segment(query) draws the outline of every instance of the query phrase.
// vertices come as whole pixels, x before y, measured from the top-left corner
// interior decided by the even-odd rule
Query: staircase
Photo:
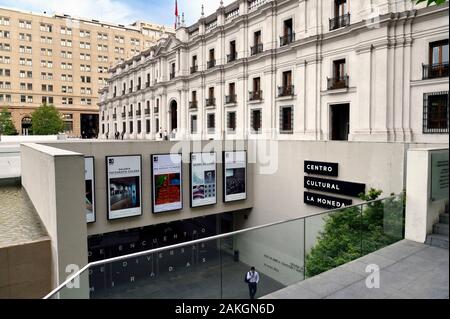
[[[439,219],[439,223],[435,224],[433,227],[433,234],[427,236],[426,244],[437,247],[449,249],[449,216],[448,209],[446,209],[446,212],[440,215]]]

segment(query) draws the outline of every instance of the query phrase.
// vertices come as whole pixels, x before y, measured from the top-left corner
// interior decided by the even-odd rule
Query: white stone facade
[[[108,87],[101,91],[100,110],[102,137],[112,139],[115,132],[124,133],[124,139],[159,139],[160,128],[170,134],[175,127],[176,139],[222,139],[273,138],[283,140],[332,140],[344,134],[344,140],[432,143],[448,143],[448,55],[445,73],[429,78],[423,76],[424,65],[429,65],[430,43],[447,40],[447,55],[449,26],[448,4],[430,7],[414,6],[411,0],[339,0],[347,4],[336,8],[336,0],[239,0],[226,7],[220,7],[215,14],[200,19],[194,26],[186,27],[180,23],[175,36],[163,39],[154,47],[112,69]],[[426,132],[427,121],[424,117],[424,94],[444,91],[447,95],[446,110],[441,108],[438,134]],[[250,92],[255,90],[255,78],[259,78],[261,96],[250,102]],[[230,88],[230,83],[234,83],[236,99],[235,103],[226,103]],[[214,88],[215,106],[205,106],[210,88]],[[230,41],[235,41],[236,60],[228,62],[231,48]],[[214,49],[215,66],[208,68],[210,49]],[[196,92],[197,107],[192,107],[192,91]],[[286,96],[279,97],[279,87],[283,85],[289,87],[281,92]],[[214,114],[214,130],[208,129],[213,119],[208,114]],[[259,127],[258,114],[261,118],[259,131],[255,132],[252,127]],[[192,73],[194,55],[197,72]],[[255,34],[261,32],[259,42]],[[261,52],[251,50],[257,46]],[[292,30],[288,27],[291,18]]]

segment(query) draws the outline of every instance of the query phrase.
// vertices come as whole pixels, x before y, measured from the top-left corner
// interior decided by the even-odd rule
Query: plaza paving
[[[449,250],[403,240],[359,259],[299,283],[264,296],[262,299],[449,299]],[[366,279],[369,275],[366,271],[366,266],[376,264],[380,270],[380,289],[370,289],[366,287]]]

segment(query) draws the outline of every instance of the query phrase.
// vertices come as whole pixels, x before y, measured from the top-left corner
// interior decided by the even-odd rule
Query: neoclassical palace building
[[[240,139],[265,138],[285,140],[330,140],[447,143],[449,128],[449,99],[448,4],[428,7],[415,5],[408,0],[239,0],[227,6],[221,5],[213,15],[203,16],[193,26],[185,26],[184,21],[179,21],[175,36],[169,36],[159,40],[156,45],[112,68],[108,84],[100,93],[100,114],[102,138],[114,138],[116,133],[122,134],[125,139],[159,139],[161,131],[176,139]]]

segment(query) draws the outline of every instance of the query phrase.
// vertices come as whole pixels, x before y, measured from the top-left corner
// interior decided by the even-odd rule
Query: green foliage
[[[5,106],[1,112],[0,110],[0,135],[16,135],[17,133],[13,122],[11,116],[11,114]]]
[[[404,219],[403,214],[404,200],[402,196],[399,198],[388,199],[383,201],[378,201],[360,206],[348,208],[329,214],[324,219],[325,224],[323,229],[319,234],[316,245],[314,246],[306,257],[306,276],[311,277],[344,264],[396,242],[403,238],[403,231]],[[365,201],[372,201],[377,199],[383,191],[372,189],[366,194],[361,194],[361,198]]]
[[[32,130],[34,135],[54,135],[59,133],[63,131],[64,127],[64,123],[62,119],[61,115],[53,105],[44,104],[31,114],[32,118]]]
[[[427,2],[427,6],[429,6],[433,4],[440,5],[445,3],[449,1],[447,0],[412,0],[415,1],[417,5],[418,4],[423,2]]]

